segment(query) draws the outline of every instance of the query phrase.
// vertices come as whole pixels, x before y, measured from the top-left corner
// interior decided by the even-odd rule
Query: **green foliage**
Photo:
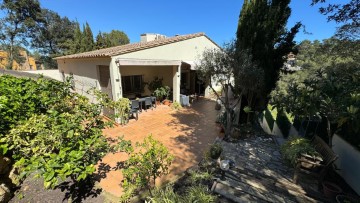
[[[2,153],[10,155],[15,163],[14,166],[19,168],[22,177],[37,170],[39,176],[44,177],[44,186],[47,188],[56,186],[59,178],[64,180],[69,177],[75,181],[79,181],[83,180],[95,171],[94,165],[109,151],[119,150],[124,151],[129,150],[128,143],[120,138],[119,143],[111,148],[102,134],[102,130],[110,124],[104,122],[101,113],[103,105],[90,103],[86,97],[71,92],[71,80],[64,83],[40,78],[36,80],[25,78],[17,78],[6,75],[0,77],[0,115],[3,119],[0,122],[0,149],[2,149]]]
[[[322,7],[318,10],[324,15],[328,15],[328,21],[334,21],[337,23],[342,23],[342,25],[338,28],[335,36],[340,38],[343,39],[359,39],[360,34],[359,27],[359,1],[357,0],[351,0],[347,3],[339,4],[338,3],[334,4],[330,4],[329,3],[327,7]],[[312,5],[316,4],[320,2],[325,2],[325,0],[312,0]]]
[[[1,23],[0,28],[0,38],[3,42],[3,46],[9,55],[7,68],[11,70],[13,63],[14,59],[19,58],[19,54],[18,49],[21,45],[27,45],[27,36],[33,31],[35,24],[42,21],[41,16],[41,12],[40,5],[38,0],[5,0],[1,3],[0,8],[3,14],[0,20]]]
[[[298,158],[303,154],[307,154],[311,156],[315,156],[320,157],[322,156],[317,152],[316,151],[308,139],[299,137],[297,136],[290,136],[287,140],[281,147],[281,152],[285,160],[287,160],[291,165],[296,166]]]
[[[260,105],[264,108],[266,105],[266,99],[271,90],[274,86],[278,77],[279,69],[283,66],[284,60],[283,56],[287,55],[295,46],[294,38],[301,26],[301,23],[296,23],[290,30],[286,30],[287,21],[291,13],[291,10],[289,6],[290,0],[280,1],[256,0],[246,0],[243,4],[240,14],[237,31],[236,52],[240,53],[245,50],[249,50],[252,59],[259,67],[263,72],[262,78],[260,78],[262,86],[258,93],[257,102],[261,101]],[[235,75],[235,78],[239,77],[239,81],[247,77],[243,77]]]
[[[80,53],[81,52],[91,51],[94,50],[94,46],[95,46],[94,42],[93,35],[92,31],[88,23],[86,21],[86,23],[83,27],[83,31],[81,41]]]
[[[129,114],[129,113],[131,109],[130,105],[131,103],[129,99],[127,98],[121,98],[117,101],[115,101],[110,98],[109,98],[107,94],[100,91],[94,88],[93,90],[92,88],[89,92],[93,93],[99,100],[100,104],[105,107],[110,109],[114,109],[116,110],[114,115],[113,116],[114,119],[118,118],[120,120],[120,124],[124,125],[125,124],[128,122]]]
[[[81,52],[82,40],[82,36],[83,38],[82,32],[80,28],[80,24],[77,22],[76,22],[74,30],[74,39],[71,44],[70,54],[80,53]]]
[[[148,84],[148,89],[152,92],[153,92],[157,89],[162,87],[163,85],[163,78],[160,78],[156,76],[155,75],[154,80],[150,81]]]
[[[209,154],[212,159],[216,159],[219,158],[223,150],[221,145],[216,143],[217,144],[213,144],[210,146],[209,153]]]
[[[95,49],[99,49],[104,48],[116,46],[128,44],[130,43],[130,41],[127,35],[122,31],[117,30],[113,30],[109,33],[105,33],[99,32],[97,36],[96,35],[96,40]]]
[[[149,197],[148,200],[151,203],[195,203],[193,202],[205,203],[216,202],[218,198],[214,195],[212,195],[206,186],[192,186],[188,188],[187,189],[183,195],[178,194],[174,192],[171,185],[167,185],[164,189],[159,189],[158,187],[155,191],[154,189],[154,193],[153,197]]]
[[[202,172],[203,171],[190,171],[189,178],[190,182],[192,185],[197,184],[203,181],[211,181],[213,178],[213,174],[209,173],[211,172],[206,171]]]
[[[128,44],[130,43],[130,41],[127,35],[123,31],[117,30],[113,30],[109,33],[103,33],[103,34],[107,47],[111,47],[116,46]]]
[[[156,90],[152,93],[156,96],[157,100],[163,100],[163,98],[168,99],[170,94],[170,87],[168,86],[162,86],[162,87],[155,89]]]
[[[210,194],[210,193],[209,189],[205,186],[200,186],[200,185],[198,186],[193,186],[187,189],[185,199],[184,203],[185,202],[191,203],[194,202],[205,203],[214,202],[217,200],[216,196]]]
[[[297,116],[300,120],[316,118],[327,122],[327,135],[329,139],[329,145],[331,145],[332,135],[336,132],[347,130],[345,137],[352,137],[352,140],[359,140],[360,130],[359,126],[360,118],[360,106],[358,97],[360,84],[359,53],[359,43],[355,41],[332,39],[324,40],[322,43],[318,42],[311,43],[307,40],[300,44],[299,55],[299,63],[305,68],[290,75],[282,75],[275,89],[271,94],[272,98],[272,102],[278,109],[283,110]],[[353,143],[358,146],[359,141]],[[330,127],[336,124],[335,128]]]
[[[76,26],[76,22],[70,20],[66,17],[60,17],[58,13],[47,9],[42,9],[41,11],[43,22],[36,25],[36,32],[30,32],[31,42],[31,46],[37,50],[45,56],[42,57],[48,56],[53,57],[70,53],[71,42],[72,43],[74,39],[74,34]],[[46,61],[40,60],[44,63]]]
[[[178,110],[182,109],[182,107],[180,103],[178,102],[174,102],[171,104],[171,108],[174,110]]]
[[[145,138],[143,143],[136,143],[136,147],[140,150],[134,150],[137,152],[130,153],[130,157],[126,162],[126,168],[122,170],[124,177],[124,181],[123,186],[126,192],[134,186],[138,189],[147,188],[151,193],[151,185],[154,184],[157,177],[168,174],[168,170],[171,163],[174,158],[169,152],[167,148],[161,143],[153,139],[151,135]]]
[[[232,126],[232,114],[233,108],[230,104],[229,99],[229,92],[239,90],[235,87],[234,80],[234,75],[237,70],[236,68],[245,66],[249,65],[246,62],[237,60],[235,56],[235,50],[234,43],[230,43],[225,45],[224,49],[212,49],[204,51],[200,60],[197,66],[197,73],[200,79],[209,85],[210,88],[217,98],[217,100],[221,102],[225,108],[226,113],[226,125],[224,125],[225,131],[225,139],[229,138]],[[220,87],[223,91],[224,96],[220,95],[216,90],[216,86]]]

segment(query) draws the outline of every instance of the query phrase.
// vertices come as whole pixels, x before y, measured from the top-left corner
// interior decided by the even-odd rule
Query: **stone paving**
[[[279,146],[275,143],[271,137],[263,136],[257,136],[241,140],[235,143],[221,141],[220,143],[223,147],[223,151],[222,155],[223,159],[228,159],[234,161],[235,167],[230,170],[226,173],[225,180],[217,179],[212,187],[214,191],[227,197],[236,202],[319,202],[318,197],[322,196],[317,191],[317,183],[313,180],[303,185],[297,185],[292,182],[293,169],[287,166],[283,161],[279,150]]]

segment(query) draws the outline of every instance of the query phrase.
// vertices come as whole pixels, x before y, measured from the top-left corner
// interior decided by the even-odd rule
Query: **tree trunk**
[[[326,117],[327,123],[327,133],[328,137],[329,141],[328,139],[328,143],[331,149],[332,146],[332,140],[331,125],[330,120],[327,118]]]
[[[13,37],[11,37],[10,42],[9,58],[8,59],[7,69],[11,69],[10,70],[14,67],[11,66],[13,66],[13,62],[14,54],[13,55],[14,50],[13,49],[14,45],[12,44],[14,44],[14,40]]]
[[[251,108],[253,108],[252,102],[254,94],[252,93],[254,92],[250,92],[250,96],[251,94],[250,99],[248,103],[248,106]],[[247,122],[248,124],[250,119],[251,113],[252,112],[250,112],[248,113],[247,114]]]
[[[225,103],[225,107],[227,115],[227,122],[225,128],[225,133],[224,140],[228,140],[229,136],[231,132],[232,121],[231,116],[231,110],[229,102],[228,93],[229,86],[227,85],[225,85],[224,88]]]

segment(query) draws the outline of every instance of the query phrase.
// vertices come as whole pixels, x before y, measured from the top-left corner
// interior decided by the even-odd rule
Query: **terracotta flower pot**
[[[338,194],[342,193],[342,189],[337,185],[333,183],[325,181],[325,182],[322,183],[323,188],[323,192],[326,197],[333,199],[335,199],[335,198]]]
[[[169,107],[170,103],[170,100],[164,100],[163,103],[164,105],[168,105]]]

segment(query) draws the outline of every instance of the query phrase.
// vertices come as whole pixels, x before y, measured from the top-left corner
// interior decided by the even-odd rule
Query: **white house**
[[[70,74],[74,75],[75,87],[76,91],[93,99],[91,95],[87,95],[86,91],[94,87],[108,94],[112,99],[117,100],[123,97],[134,97],[138,94],[145,95],[150,95],[150,92],[144,84],[151,81],[156,77],[163,78],[163,84],[172,88],[174,101],[179,101],[181,92],[208,94],[206,87],[199,83],[195,71],[195,63],[206,49],[219,49],[219,46],[203,33],[197,33],[186,35],[179,35],[172,37],[156,34],[141,34],[141,42],[76,54],[57,57],[58,68],[63,77]]]

